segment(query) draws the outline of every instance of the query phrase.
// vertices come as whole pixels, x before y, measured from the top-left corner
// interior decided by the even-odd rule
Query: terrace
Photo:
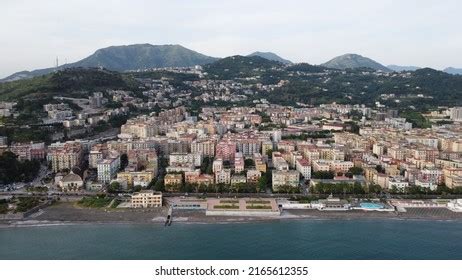
[[[280,211],[275,199],[264,199],[250,198],[228,199],[220,199],[209,198],[207,201],[207,208],[206,215],[211,216],[280,216]]]

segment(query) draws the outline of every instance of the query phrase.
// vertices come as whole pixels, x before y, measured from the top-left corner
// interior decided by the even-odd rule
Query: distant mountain
[[[386,67],[391,70],[396,72],[411,71],[415,71],[419,69],[421,69],[421,67],[413,66],[407,66],[391,65],[387,65]]]
[[[283,58],[279,56],[274,53],[270,52],[262,52],[256,51],[258,52],[254,52],[246,56],[250,57],[253,56],[257,56],[270,60],[279,62],[285,64],[292,64],[292,62]]]
[[[207,56],[186,48],[179,45],[165,45],[135,44],[137,45],[117,46],[113,46],[97,50],[96,52],[88,57],[74,63],[63,65],[57,68],[51,68],[29,71],[24,71],[16,73],[0,81],[0,82],[11,81],[38,76],[50,73],[56,70],[77,67],[101,67],[115,71],[121,71],[167,67],[185,67],[197,65],[203,65],[217,60],[218,58]]]
[[[457,75],[462,75],[462,68],[458,68],[448,67],[449,68],[445,68],[443,71],[450,74]]]
[[[376,70],[380,70],[388,72],[391,70],[376,61],[369,58],[356,54],[346,54],[334,58],[325,63],[321,64],[321,66],[337,69],[345,69],[352,68],[350,69],[361,68],[370,68]]]
[[[237,55],[224,58],[203,66],[204,71],[207,72],[210,78],[221,79],[227,79],[240,78],[254,76],[258,76],[265,72],[266,72],[276,67],[281,67],[284,65],[282,63],[275,61],[266,59],[259,56],[243,56]]]

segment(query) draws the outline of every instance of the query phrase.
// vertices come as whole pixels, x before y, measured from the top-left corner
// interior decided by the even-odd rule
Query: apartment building
[[[353,162],[349,161],[331,160],[317,160],[313,162],[313,170],[316,171],[329,171],[337,173],[344,173],[348,172],[350,168],[354,166]]]
[[[245,162],[242,153],[236,153],[235,155],[234,168],[234,172],[236,173],[240,173],[244,171],[245,167]]]
[[[262,155],[258,153],[255,153],[253,158],[256,170],[258,170],[260,172],[266,173],[267,169],[267,167],[266,163],[263,159]]]
[[[215,183],[218,184],[230,184],[231,180],[231,170],[229,169],[222,169],[222,170],[215,172]]]
[[[220,141],[216,146],[216,157],[220,158],[226,161],[234,162],[234,157],[237,150],[235,142],[227,141]]]
[[[164,178],[164,184],[165,186],[176,185],[181,185],[183,181],[183,178],[182,174],[178,174],[174,173],[176,174],[166,174]]]
[[[29,143],[14,143],[9,147],[10,151],[16,155],[17,155],[19,161],[20,160],[41,160],[46,158],[46,150],[45,143],[43,142],[33,143],[35,142],[31,142]]]
[[[195,171],[185,172],[185,181],[186,183],[202,185],[210,185],[214,183],[214,176],[209,174],[201,174],[200,169],[196,169]]]
[[[262,146],[261,149],[261,154],[263,155],[267,155],[268,151],[269,151],[274,149],[273,144],[273,142],[269,141],[263,141],[261,145]]]
[[[257,139],[237,139],[236,142],[237,150],[244,156],[250,156],[254,154],[260,152],[261,148],[261,143],[262,142]]]
[[[248,169],[246,175],[247,182],[252,183],[257,183],[259,180],[261,176],[261,172],[255,169]]]
[[[162,193],[160,192],[156,192],[152,190],[143,190],[141,191],[133,194],[131,198],[131,207],[134,208],[145,208],[162,207]]]
[[[223,160],[221,158],[217,158],[213,161],[212,170],[215,174],[217,171],[221,171],[223,168]]]
[[[198,153],[173,153],[169,155],[169,164],[172,165],[188,165],[201,166],[202,162],[202,155]]]
[[[52,163],[52,168],[53,172],[57,172],[65,169],[72,170],[73,167],[81,165],[83,158],[83,148],[81,143],[72,141],[64,143],[55,143],[49,146],[48,149],[47,160]]]
[[[315,172],[326,172],[330,171],[330,166],[328,161],[322,160],[313,160],[315,161],[311,161],[314,173]]]
[[[282,171],[276,170],[272,172],[272,184],[273,190],[277,192],[281,186],[288,186],[293,187],[295,188],[299,186],[299,179],[300,174],[298,171],[292,170],[286,170]]]
[[[151,171],[146,170],[142,171],[125,171],[117,173],[117,180],[120,180],[126,182],[128,187],[137,186],[142,186],[144,187],[148,185],[155,177],[153,172]]]
[[[115,178],[120,167],[120,159],[119,155],[114,157],[108,158],[98,161],[97,166],[97,171],[98,181],[106,184],[110,182],[113,178]]]
[[[136,120],[131,120],[127,121],[127,123],[121,126],[121,133],[124,134],[130,135],[136,138],[145,139],[149,137],[153,137],[159,133],[159,131],[157,123],[150,121],[146,121],[135,119]]]
[[[289,170],[289,165],[285,159],[277,153],[273,153],[273,160],[272,158],[273,167],[277,170],[281,171],[282,170]]]
[[[215,143],[216,142],[207,140],[208,141],[193,141],[191,144],[191,153],[198,154],[199,154],[205,157],[205,156],[212,157],[215,155]]]
[[[296,170],[302,175],[305,180],[309,180],[311,177],[311,166],[307,160],[305,159],[298,159],[296,162]]]

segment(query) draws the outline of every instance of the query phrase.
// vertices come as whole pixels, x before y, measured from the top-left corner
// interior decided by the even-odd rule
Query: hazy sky
[[[138,43],[165,44],[179,44],[205,54],[220,57],[238,54],[247,54],[254,51],[271,51],[295,62],[323,63],[335,56],[347,53],[356,53],[372,58],[383,64],[428,66],[439,69],[449,66],[462,67],[462,32],[461,25],[462,0],[431,1],[419,0],[389,1],[385,0],[299,1],[284,0],[276,1],[268,0],[262,1],[176,0],[162,1],[144,0],[119,1],[87,0],[1,0],[0,33],[0,78],[17,71],[53,67],[57,55],[61,62],[73,62],[92,54],[95,50],[112,45],[122,45]]]

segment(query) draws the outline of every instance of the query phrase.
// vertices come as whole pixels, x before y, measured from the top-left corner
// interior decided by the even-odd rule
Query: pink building
[[[236,152],[236,144],[235,142],[227,141],[220,141],[216,146],[216,156],[217,158],[221,158],[225,161],[235,162],[234,161],[235,154]]]

